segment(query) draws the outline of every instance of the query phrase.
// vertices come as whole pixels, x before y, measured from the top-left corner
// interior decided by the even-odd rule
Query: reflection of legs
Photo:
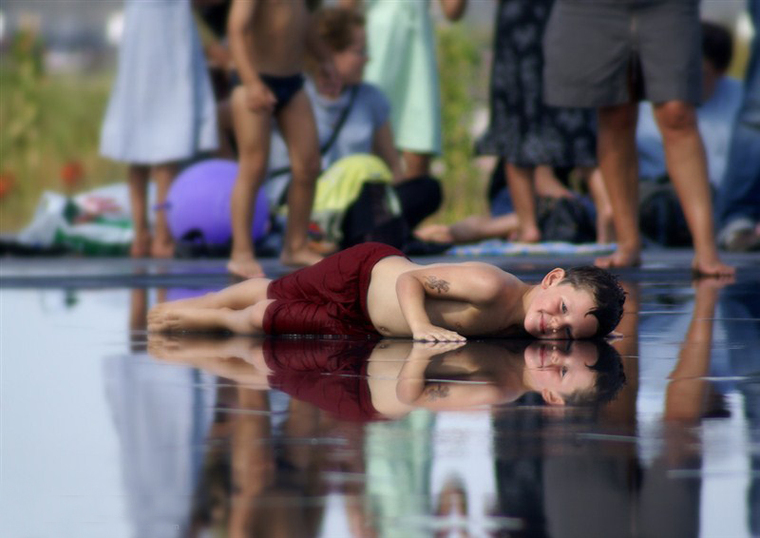
[[[151,242],[151,256],[155,258],[171,258],[174,253],[174,244],[167,220],[165,203],[166,203],[170,187],[177,173],[177,166],[174,162],[153,167],[153,175],[156,182],[157,192],[156,191],[155,227],[152,241]]]
[[[271,485],[275,477],[276,469],[272,444],[264,441],[271,439],[271,432],[269,406],[267,392],[238,387],[238,405],[241,411],[233,416],[231,453],[232,493],[228,533],[232,537],[244,537],[257,535],[255,530],[265,523],[268,517],[262,506],[261,500],[264,494]]]
[[[640,264],[641,240],[638,227],[638,172],[635,137],[638,110],[636,102],[620,105],[600,108],[598,116],[599,128],[597,151],[599,164],[611,205],[617,242],[617,251],[610,256],[597,259],[596,264],[602,267],[622,267]]]
[[[235,180],[231,198],[232,252],[227,267],[231,273],[246,278],[265,276],[262,268],[255,258],[251,231],[254,203],[266,171],[271,133],[271,115],[267,112],[254,112],[247,107],[243,87],[238,87],[232,94],[232,105],[234,128],[240,156],[238,174]]]
[[[534,169],[518,167],[507,163],[506,170],[507,182],[519,222],[519,234],[516,240],[524,242],[538,242],[541,238],[540,232],[537,225],[535,197],[533,183],[533,175]]]
[[[134,237],[130,252],[132,257],[144,257],[148,255],[150,250],[150,233],[148,225],[147,212],[147,189],[149,178],[149,167],[137,165],[130,165],[128,169],[128,181],[131,213]]]
[[[281,260],[285,265],[304,266],[318,262],[322,258],[315,252],[310,250],[308,244],[308,228],[314,199],[315,185],[321,167],[318,137],[314,118],[307,94],[302,90],[285,106],[278,117],[278,121],[289,150],[292,178],[288,191],[288,217]]]
[[[671,101],[661,104],[655,105],[654,114],[663,137],[668,171],[681,203],[694,242],[695,258],[692,265],[695,271],[706,275],[729,274],[733,271],[720,262],[714,237],[711,195],[708,184],[706,159],[702,140],[697,127],[696,113],[693,105],[679,101]]]

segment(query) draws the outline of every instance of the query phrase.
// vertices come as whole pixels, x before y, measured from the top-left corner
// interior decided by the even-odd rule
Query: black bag
[[[575,243],[588,243],[596,240],[596,229],[594,220],[586,207],[580,199],[574,197],[570,198],[561,198],[539,197],[536,205],[537,223],[542,235],[542,241],[557,241]]]
[[[640,200],[639,209],[640,231],[649,239],[663,246],[692,246],[692,238],[679,200],[672,184],[666,177],[655,181],[641,181],[640,186]]]
[[[398,198],[391,184],[385,182],[369,181],[364,184],[356,200],[346,211],[342,225],[343,237],[340,247],[344,249],[354,245],[370,241],[384,243],[402,249],[409,235],[408,227],[402,214]]]

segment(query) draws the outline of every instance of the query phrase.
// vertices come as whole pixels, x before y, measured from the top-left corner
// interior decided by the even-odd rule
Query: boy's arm
[[[396,291],[401,310],[415,340],[450,341],[460,341],[466,339],[457,333],[432,324],[425,308],[425,302],[428,296],[433,299],[441,299],[456,301],[471,305],[485,305],[502,296],[508,283],[505,273],[498,268],[484,264],[442,264],[428,266],[401,274],[396,281]]]
[[[233,60],[246,92],[246,103],[251,110],[258,111],[273,111],[277,101],[275,96],[261,80],[256,68],[253,55],[254,44],[253,39],[253,22],[256,11],[260,4],[260,0],[233,0],[228,19],[228,38]]]

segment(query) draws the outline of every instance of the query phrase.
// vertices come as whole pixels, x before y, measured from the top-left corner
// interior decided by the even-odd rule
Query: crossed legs
[[[210,293],[200,297],[162,303],[155,306],[148,312],[148,331],[153,332],[231,332],[237,334],[263,334],[263,324],[265,309],[274,301],[267,298],[267,289],[271,280],[263,278],[254,278],[239,283],[214,293]]]

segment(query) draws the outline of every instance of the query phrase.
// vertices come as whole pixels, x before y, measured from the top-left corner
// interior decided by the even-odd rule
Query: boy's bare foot
[[[175,246],[173,240],[170,238],[161,238],[157,236],[150,242],[150,253],[152,258],[166,259],[174,257]]]
[[[227,270],[232,274],[246,279],[253,278],[266,277],[265,273],[262,267],[254,257],[233,257],[227,262]]]
[[[280,262],[284,265],[294,267],[304,267],[312,265],[321,261],[323,257],[307,247],[305,247],[298,250],[292,251],[285,249],[284,248],[280,256]]]
[[[692,271],[695,277],[733,277],[736,272],[735,268],[727,265],[720,261],[717,257],[713,258],[709,258],[705,260],[700,260],[696,256],[692,263]]]
[[[135,231],[133,241],[130,248],[130,256],[134,258],[143,258],[149,255],[151,248],[151,242],[152,242],[150,233],[147,231]]]
[[[636,267],[641,265],[640,251],[637,249],[626,250],[618,248],[614,253],[608,256],[597,258],[594,263],[598,267],[606,269],[628,267]]]
[[[156,333],[201,332],[219,332],[226,329],[223,319],[225,309],[197,308],[173,308],[169,306],[158,308],[152,308],[148,314],[148,331]]]

